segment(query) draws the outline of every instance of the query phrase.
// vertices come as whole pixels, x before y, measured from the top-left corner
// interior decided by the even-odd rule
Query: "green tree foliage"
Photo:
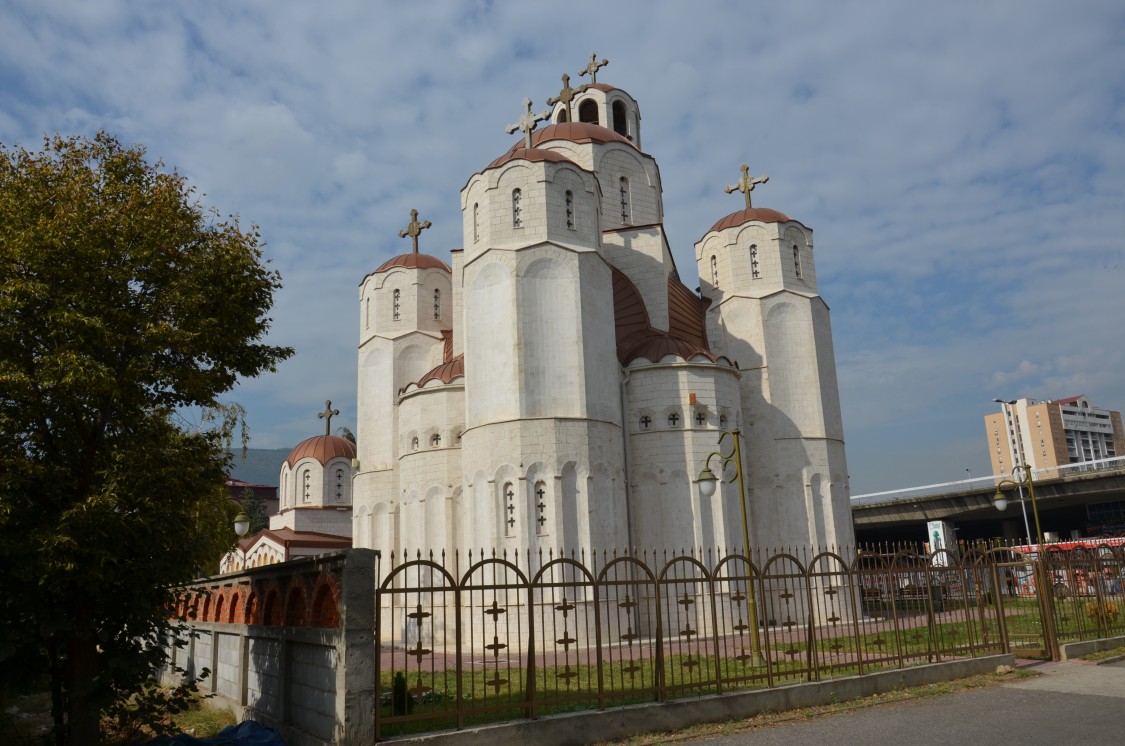
[[[252,488],[246,487],[242,492],[239,498],[239,503],[250,520],[247,536],[254,536],[261,530],[269,527],[269,519],[268,510],[265,500],[259,496]]]
[[[98,718],[121,694],[136,691],[158,663],[176,599],[175,588],[231,544],[233,507],[222,481],[229,459],[222,428],[182,428],[177,413],[189,407],[223,411],[219,397],[239,380],[271,370],[293,350],[265,344],[273,295],[280,278],[262,258],[259,234],[202,207],[183,177],[145,160],[143,148],[124,146],[104,132],[92,138],[47,138],[40,152],[0,145],[0,675],[10,681],[33,671],[49,671],[54,699],[57,743],[96,744]]]

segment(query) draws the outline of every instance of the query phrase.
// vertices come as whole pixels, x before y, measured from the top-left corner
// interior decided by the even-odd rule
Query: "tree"
[[[144,152],[102,132],[93,138],[50,136],[39,153],[0,144],[0,589],[0,675],[10,679],[46,669],[50,675],[58,743],[96,744],[99,713],[123,693],[135,691],[160,661],[178,584],[187,581],[234,540],[230,522],[234,509],[222,481],[229,459],[221,429],[184,428],[179,414],[187,408],[223,409],[220,397],[240,379],[271,371],[293,350],[265,344],[273,295],[281,280],[263,259],[259,233],[202,206],[182,175],[146,161]]]
[[[245,487],[240,495],[239,500],[242,509],[250,520],[247,536],[253,536],[262,530],[269,527],[269,519],[268,510],[264,499],[257,494],[253,488]]]

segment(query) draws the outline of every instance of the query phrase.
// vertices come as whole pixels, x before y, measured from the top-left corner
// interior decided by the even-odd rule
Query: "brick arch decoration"
[[[230,599],[228,609],[227,617],[224,621],[231,623],[239,622],[241,616],[239,608],[238,608],[241,597],[239,591],[236,589],[231,591]]]
[[[281,626],[283,622],[281,605],[282,603],[280,593],[276,586],[271,588],[266,592],[262,610],[262,624],[272,626]]]
[[[333,574],[322,572],[316,581],[311,613],[307,622],[308,626],[317,627],[334,628],[338,626],[339,620],[339,587],[337,578]]]
[[[225,592],[221,591],[216,594],[213,619],[216,621],[222,621],[222,617],[224,609],[226,598]]]
[[[254,590],[250,590],[248,594],[244,608],[243,623],[248,625],[260,623],[259,619],[258,596]]]
[[[201,611],[199,618],[203,621],[210,621],[210,614],[212,610],[211,603],[211,593],[204,593]]]
[[[306,623],[307,611],[307,595],[302,581],[298,578],[294,578],[290,583],[286,593],[284,613],[284,626],[302,626]]]

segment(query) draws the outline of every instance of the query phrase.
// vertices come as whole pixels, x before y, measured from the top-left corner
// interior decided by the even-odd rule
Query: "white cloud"
[[[348,416],[354,410],[356,286],[365,273],[407,246],[397,235],[413,206],[434,223],[422,246],[440,257],[461,244],[458,191],[468,177],[514,142],[504,132],[526,94],[539,105],[595,51],[611,60],[598,79],[624,87],[641,103],[644,148],[660,161],[667,227],[684,281],[694,287],[693,241],[740,202],[722,193],[743,161],[772,180],[753,195],[756,204],[778,208],[816,229],[817,275],[832,313],[855,492],[986,469],[980,420],[993,397],[1088,395],[1101,406],[1125,405],[1122,280],[1125,263],[1125,102],[1120,94],[1125,58],[1125,6],[1110,1],[1084,3],[1081,14],[1062,4],[961,4],[846,3],[640,2],[502,3],[290,2],[147,4],[93,0],[46,3],[12,0],[0,8],[0,141],[36,146],[43,132],[113,130],[186,173],[218,208],[259,224],[286,285],[275,308],[275,338],[299,349],[275,376],[241,386],[257,445],[282,447],[318,430],[313,415],[328,397]],[[946,465],[979,437],[979,464]]]

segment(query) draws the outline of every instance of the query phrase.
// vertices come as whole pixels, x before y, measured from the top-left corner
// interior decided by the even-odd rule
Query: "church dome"
[[[515,160],[524,160],[532,162],[574,163],[570,159],[559,153],[553,151],[543,150],[536,148],[527,149],[521,145],[517,145],[495,160],[487,166],[485,170],[494,168]]]
[[[452,272],[446,263],[434,256],[418,252],[412,252],[393,257],[385,262],[376,269],[374,273],[382,273],[395,268],[414,269],[426,269],[435,268],[442,269],[447,272]]]
[[[306,439],[293,448],[285,461],[292,467],[305,458],[315,458],[321,465],[325,465],[332,459],[341,457],[349,459],[355,459],[357,453],[355,444],[350,441],[340,437],[331,435],[321,435]]]
[[[779,211],[768,208],[755,208],[751,207],[740,210],[721,219],[712,226],[708,232],[721,231],[727,228],[738,226],[748,222],[756,221],[766,223],[772,223],[793,222],[792,218]]]
[[[564,140],[577,143],[597,143],[602,144],[616,142],[624,143],[636,149],[636,145],[627,138],[610,129],[597,125],[585,122],[563,122],[547,126],[532,133],[532,143],[535,147],[551,140]]]

